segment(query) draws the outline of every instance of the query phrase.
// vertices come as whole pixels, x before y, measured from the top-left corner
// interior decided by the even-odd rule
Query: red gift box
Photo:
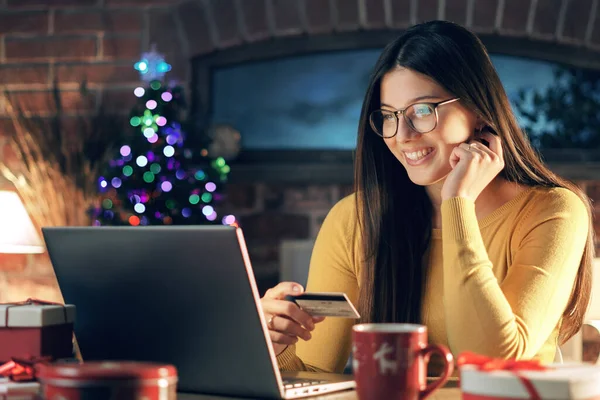
[[[510,360],[490,359],[476,355],[468,354],[459,356],[458,362],[460,370],[460,386],[463,400],[564,400],[600,400],[600,366],[588,364],[555,364],[543,365],[536,361],[528,360],[520,361]]]
[[[69,358],[73,357],[73,327],[75,316],[75,305],[63,305],[30,299],[24,302],[8,304],[0,304],[0,363],[4,363],[14,358],[28,359],[42,357],[49,357],[53,359]]]

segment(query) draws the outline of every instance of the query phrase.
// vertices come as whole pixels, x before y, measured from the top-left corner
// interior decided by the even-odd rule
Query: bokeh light
[[[136,164],[141,167],[145,167],[148,163],[148,158],[142,155],[140,156],[138,156],[136,160]]]
[[[125,145],[120,148],[120,154],[124,157],[125,157],[131,154],[131,148],[127,145]]]
[[[169,181],[165,181],[161,183],[161,188],[164,192],[168,192],[172,190],[173,186]]]

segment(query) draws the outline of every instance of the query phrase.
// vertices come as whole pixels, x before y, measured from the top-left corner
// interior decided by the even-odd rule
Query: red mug
[[[454,368],[453,357],[449,350],[445,347],[440,345],[428,345],[426,326],[415,324],[375,323],[354,325],[352,334],[353,344],[353,371],[358,396],[360,400],[377,400],[381,399],[398,400],[407,400],[424,399],[446,383]],[[436,380],[427,385],[427,364],[432,353],[438,353],[444,358],[444,373]]]

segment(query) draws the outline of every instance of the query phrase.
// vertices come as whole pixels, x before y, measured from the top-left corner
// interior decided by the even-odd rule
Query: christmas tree
[[[164,76],[172,67],[154,50],[143,54],[141,60],[135,65],[147,87],[137,87],[134,91],[137,101],[130,115],[130,132],[123,136],[127,138],[98,181],[101,197],[99,203],[92,211],[93,225],[150,225],[235,224],[235,217],[231,215],[221,215],[218,210],[219,202],[223,199],[222,190],[230,169],[223,157],[211,158],[207,149],[210,144],[207,138],[196,150],[186,147],[186,133],[181,119],[186,106],[183,90],[179,85],[164,83]]]

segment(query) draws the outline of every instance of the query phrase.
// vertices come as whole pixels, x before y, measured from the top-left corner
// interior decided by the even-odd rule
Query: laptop
[[[271,344],[242,230],[232,226],[147,226],[143,227],[54,227],[41,229],[65,301],[77,307],[75,332],[83,360],[131,360],[168,363],[176,366],[179,374],[178,388],[180,392],[277,399],[297,398],[354,388],[355,384],[351,375],[302,372],[280,373]]]

